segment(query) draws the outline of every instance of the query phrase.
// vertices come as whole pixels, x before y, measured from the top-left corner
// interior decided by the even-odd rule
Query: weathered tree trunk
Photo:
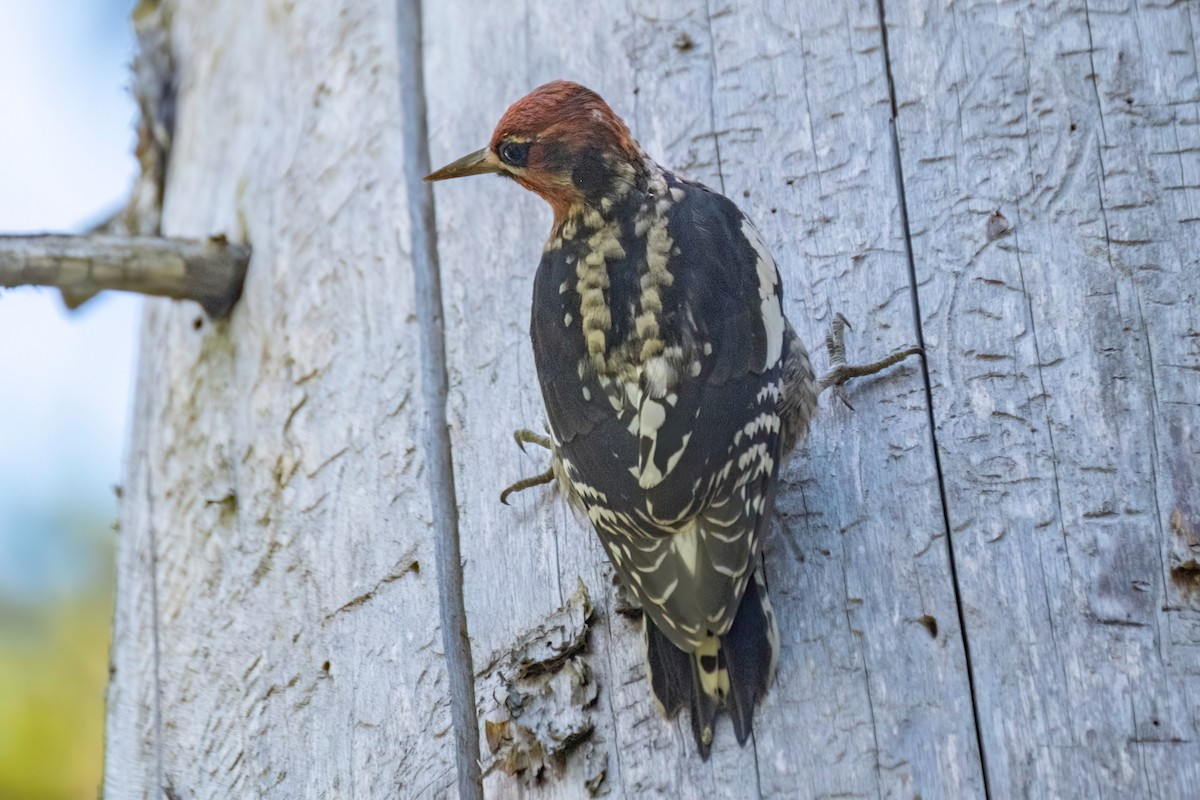
[[[612,796],[1192,797],[1200,781],[1200,92],[1197,3],[941,3],[639,0],[625,7],[574,0],[529,6],[417,0],[177,1],[163,8],[178,95],[162,221],[165,236],[225,236],[254,246],[243,296],[228,322],[211,323],[183,304],[148,303],[123,508],[105,785],[108,797],[273,797]],[[512,445],[511,430],[543,424],[527,333],[532,275],[550,219],[540,202],[503,180],[425,188],[421,170],[483,145],[507,103],[556,76],[581,80],[605,96],[655,158],[733,197],[760,226],[784,272],[788,314],[816,357],[832,311],[851,319],[850,351],[864,359],[922,340],[929,358],[849,386],[854,411],[826,399],[809,444],[787,468],[765,560],[784,644],[777,681],[743,750],[723,723],[709,763],[697,758],[686,719],[662,720],[644,683],[639,623],[618,612],[611,570],[594,538],[549,490],[498,504],[501,487],[546,465]],[[524,677],[514,653],[543,665]],[[481,746],[482,783],[468,741]]]

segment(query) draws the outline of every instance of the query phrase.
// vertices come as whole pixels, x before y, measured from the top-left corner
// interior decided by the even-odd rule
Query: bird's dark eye
[[[525,167],[528,159],[530,143],[528,142],[507,141],[500,146],[499,155],[502,161],[511,166],[520,167]]]

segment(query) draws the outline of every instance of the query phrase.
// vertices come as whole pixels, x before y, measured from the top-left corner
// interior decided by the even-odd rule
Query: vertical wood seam
[[[453,457],[447,419],[448,385],[444,323],[433,192],[423,177],[430,172],[421,0],[399,0],[397,24],[400,92],[403,138],[405,188],[407,193],[416,307],[420,332],[422,392],[426,407],[425,449],[436,552],[440,622],[447,673],[451,720],[454,735],[458,795],[469,800],[483,797],[472,658],[466,618]]]
[[[975,664],[971,657],[970,639],[964,612],[952,538],[946,487],[937,438],[932,386],[926,355],[922,355],[920,362],[925,392],[929,434],[942,512],[949,567],[964,655],[966,660],[968,684],[985,798],[992,798],[991,794],[980,712],[976,692],[974,672]],[[889,128],[891,136],[893,169],[910,283],[910,293],[917,344],[925,350],[917,277],[907,203],[901,151],[897,127],[898,111],[894,78],[892,70],[884,0],[877,0],[882,55],[887,83],[890,106]]]
[[[158,796],[163,796],[166,792],[164,781],[163,756],[163,743],[160,626],[159,601],[157,584],[159,575],[157,545],[153,506],[154,496],[152,491],[151,478],[152,470],[146,465],[146,494],[148,509],[148,526],[150,554],[151,623],[153,651],[154,743],[155,765],[155,783]],[[150,458],[147,450],[142,457]]]

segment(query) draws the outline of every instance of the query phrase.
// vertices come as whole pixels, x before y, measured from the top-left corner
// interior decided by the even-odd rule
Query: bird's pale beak
[[[424,177],[426,181],[437,181],[473,175],[501,172],[501,167],[488,148],[484,148],[461,158]]]

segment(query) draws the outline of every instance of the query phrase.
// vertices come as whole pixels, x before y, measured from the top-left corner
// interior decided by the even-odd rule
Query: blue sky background
[[[66,311],[56,291],[25,288],[0,291],[0,600],[41,603],[82,588],[81,584],[109,573],[93,560],[111,557],[110,543],[96,538],[116,516],[116,501],[111,487],[119,481],[131,390],[133,354],[140,300],[130,295],[102,294],[75,313]],[[1,233],[81,230],[122,204],[137,171],[132,153],[135,107],[128,88],[133,45],[129,20],[130,0],[0,0],[0,105],[6,112],[0,131],[0,229]]]

